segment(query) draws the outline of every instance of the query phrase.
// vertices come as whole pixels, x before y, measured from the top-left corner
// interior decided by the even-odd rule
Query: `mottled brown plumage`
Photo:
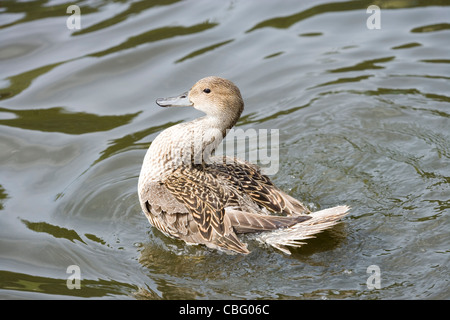
[[[343,206],[312,213],[300,202],[279,189],[264,175],[256,165],[235,158],[225,157],[213,157],[211,154],[223,138],[227,130],[234,126],[243,110],[243,102],[238,88],[230,81],[217,77],[208,77],[197,82],[190,91],[178,97],[156,100],[160,106],[173,106],[188,105],[205,112],[206,116],[187,123],[178,124],[163,131],[152,143],[145,157],[140,176],[138,189],[141,206],[150,223],[167,235],[184,241],[191,244],[203,244],[212,248],[241,253],[249,253],[247,246],[238,238],[238,234],[262,232],[266,235],[259,239],[288,254],[287,247],[298,246],[302,244],[299,240],[307,238],[318,232],[335,224],[348,211],[348,207]]]

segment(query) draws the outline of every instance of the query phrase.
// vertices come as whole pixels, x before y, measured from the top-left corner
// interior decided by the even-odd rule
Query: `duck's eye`
[[[208,88],[207,88],[202,91],[205,93],[209,93],[212,91]]]

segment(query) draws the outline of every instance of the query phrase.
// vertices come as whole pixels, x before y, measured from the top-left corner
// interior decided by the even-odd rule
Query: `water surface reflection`
[[[223,1],[80,1],[82,29],[73,31],[66,28],[68,1],[3,1],[0,16],[0,230],[0,296],[6,298],[261,299],[448,299],[448,216],[450,207],[449,66],[449,1],[288,1],[282,6],[275,2]],[[151,227],[141,213],[136,192],[138,174],[146,150],[160,130],[201,115],[195,109],[158,109],[153,100],[182,92],[199,79],[212,74],[231,79],[240,87],[247,106],[237,126],[241,129],[280,129],[280,171],[272,178],[276,184],[315,210],[344,203],[354,208],[342,224],[324,232],[288,257],[249,239],[252,254],[245,256],[220,254],[202,247],[192,247],[168,238]],[[381,30],[366,29],[367,7],[373,3],[381,7]],[[68,265],[79,265],[82,277],[80,290],[69,290],[66,285]],[[380,291],[367,289],[367,266],[379,265],[382,275]]]

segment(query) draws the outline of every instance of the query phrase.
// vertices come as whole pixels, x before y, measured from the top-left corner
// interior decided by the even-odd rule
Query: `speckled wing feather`
[[[194,167],[185,168],[181,167],[168,176],[164,183],[166,187],[179,202],[183,203],[197,225],[201,237],[205,241],[198,241],[201,243],[212,243],[223,248],[243,253],[249,253],[245,246],[237,237],[229,221],[225,216],[225,207],[228,195],[224,188],[215,177],[207,173]]]
[[[217,161],[206,167],[206,170],[227,180],[240,192],[244,192],[251,197],[251,199],[261,206],[266,208],[271,211],[277,213],[283,213],[289,215],[297,215],[306,214],[310,212],[302,203],[279,189],[272,183],[268,177],[262,174],[259,167],[248,162],[234,158],[224,157],[221,161]]]
[[[188,213],[186,207],[175,198],[166,188],[161,182],[151,182],[146,184],[138,190],[142,209],[151,224],[167,235],[174,237],[186,236],[189,232],[189,221],[186,220]]]

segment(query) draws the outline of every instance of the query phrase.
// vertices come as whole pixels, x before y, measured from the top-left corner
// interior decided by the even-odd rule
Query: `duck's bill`
[[[164,98],[160,98],[156,100],[156,102],[159,106],[164,107],[171,107],[180,106],[178,107],[186,106],[190,106],[194,105],[190,102],[188,95],[189,92],[187,92],[175,97]]]

